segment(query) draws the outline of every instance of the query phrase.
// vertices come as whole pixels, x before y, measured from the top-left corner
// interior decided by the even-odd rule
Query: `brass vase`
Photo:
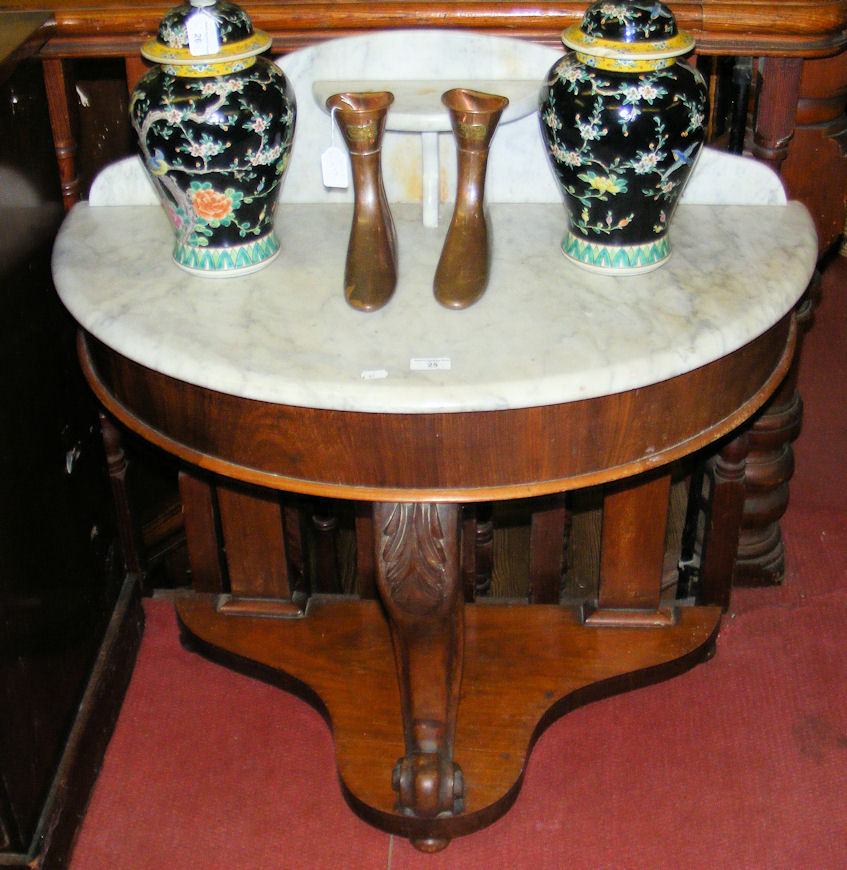
[[[467,308],[483,295],[488,282],[490,267],[490,244],[487,218],[484,211],[484,186],[490,142],[503,111],[508,104],[507,98],[462,88],[458,88],[443,93],[442,101],[449,111],[458,155],[456,203],[434,280],[434,295],[443,306],[458,309]]]
[[[350,306],[365,311],[373,311],[386,304],[394,293],[397,277],[396,235],[382,179],[381,162],[381,144],[387,112],[394,99],[390,92],[337,93],[327,98],[326,105],[334,114],[350,153],[354,189],[354,214],[348,246],[344,280],[345,296]]]

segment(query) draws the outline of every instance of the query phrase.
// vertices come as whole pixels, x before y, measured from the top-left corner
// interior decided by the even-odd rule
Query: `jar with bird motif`
[[[157,37],[142,45],[142,55],[157,65],[138,82],[130,101],[130,120],[137,136],[142,157],[177,237],[172,255],[177,265],[191,272],[212,277],[246,274],[269,264],[281,247],[274,230],[274,213],[293,138],[296,110],[294,94],[281,70],[267,58],[258,56],[272,45],[267,33],[254,29],[247,13],[227,0],[192,0],[170,10],[159,24]]]
[[[680,196],[703,144],[707,88],[698,70],[679,58],[693,49],[693,37],[678,29],[673,13],[661,2],[615,2],[600,0],[589,6],[580,23],[565,30],[562,39],[569,52],[552,67],[540,94],[540,121],[551,164],[565,199],[569,225],[561,245],[566,256],[582,267],[617,274],[641,273],[657,268],[671,255],[668,230]]]

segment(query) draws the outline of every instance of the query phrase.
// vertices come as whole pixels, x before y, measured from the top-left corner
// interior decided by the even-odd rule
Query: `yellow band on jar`
[[[272,43],[271,37],[265,31],[257,30],[253,35],[243,40],[221,45],[219,51],[214,54],[200,56],[191,54],[187,47],[170,47],[156,39],[152,39],[143,44],[141,51],[142,56],[151,61],[172,66],[179,65],[195,66],[199,64],[208,64],[239,61],[256,55],[271,47]]]
[[[582,63],[598,70],[620,72],[646,72],[671,67],[676,61],[676,57],[656,59],[639,59],[603,57],[595,55],[590,55],[583,52],[577,51],[576,56]]]
[[[168,74],[179,77],[199,78],[220,76],[243,71],[253,66],[256,61],[255,55],[238,60],[219,63],[196,63],[191,65],[183,64],[163,64],[162,69]]]
[[[583,32],[578,24],[566,29],[562,35],[562,42],[569,48],[597,58],[626,60],[656,60],[679,56],[694,48],[694,39],[687,32],[681,31],[671,38],[666,39],[628,43],[620,41],[591,36]]]

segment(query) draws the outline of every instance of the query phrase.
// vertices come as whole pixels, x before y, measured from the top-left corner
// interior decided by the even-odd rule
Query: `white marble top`
[[[193,384],[249,398],[302,406],[376,412],[474,411],[559,403],[627,390],[666,379],[714,360],[750,342],[788,312],[807,285],[816,263],[817,247],[812,221],[802,205],[681,205],[671,226],[672,259],[654,273],[635,277],[596,276],[569,263],[558,249],[566,224],[563,204],[492,204],[493,260],[489,288],[480,302],[463,312],[444,309],[433,300],[431,285],[448,221],[435,230],[422,225],[415,205],[393,205],[400,259],[398,290],[390,303],[380,311],[365,314],[351,309],[343,298],[342,281],[352,205],[281,203],[277,223],[283,253],[267,268],[249,276],[212,281],[186,274],[170,261],[172,234],[163,211],[157,206],[90,206],[84,203],[75,206],[59,233],[54,252],[54,280],[63,302],[84,328],[106,344],[139,363]],[[413,370],[414,359],[449,360],[450,369]]]

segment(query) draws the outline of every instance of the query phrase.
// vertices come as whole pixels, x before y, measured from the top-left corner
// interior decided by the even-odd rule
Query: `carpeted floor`
[[[713,870],[840,870],[847,867],[847,318],[847,260],[837,260],[825,274],[823,300],[804,350],[800,381],[806,408],[804,430],[796,445],[797,467],[790,510],[782,523],[788,554],[786,583],[779,589],[739,590],[721,630],[716,658],[675,680],[597,703],[562,718],[542,736],[531,758],[524,787],[513,810],[487,830],[454,842],[445,852],[429,857],[359,821],[343,802],[335,777],[330,736],[321,717],[305,704],[267,686],[222,669],[180,649],[171,605],[159,600],[146,601],[147,629],[134,677],[74,854],[71,870],[250,870],[355,868],[499,870],[562,868],[573,870]]]

